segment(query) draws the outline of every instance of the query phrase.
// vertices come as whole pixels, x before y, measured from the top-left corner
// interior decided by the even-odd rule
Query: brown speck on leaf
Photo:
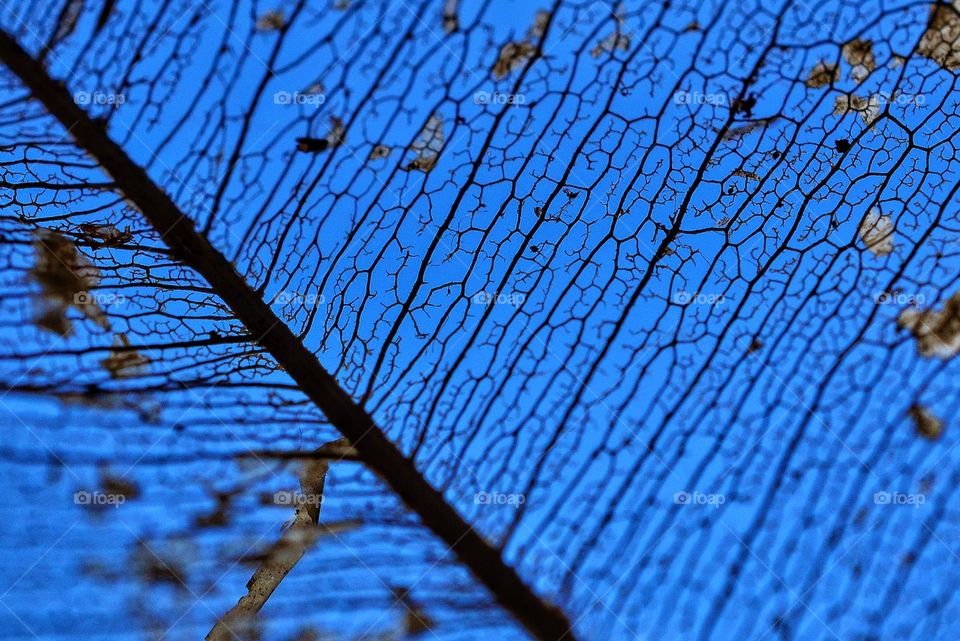
[[[256,26],[257,30],[262,31],[269,31],[282,29],[285,25],[285,16],[283,12],[279,10],[270,10],[260,16],[257,21]]]
[[[752,354],[762,349],[764,345],[762,341],[757,338],[754,338],[748,347],[747,353]]]
[[[852,68],[849,76],[858,83],[864,81],[876,68],[876,62],[873,50],[873,41],[857,38],[845,44],[842,49],[843,56],[846,61]]]
[[[436,113],[431,115],[424,127],[418,135],[410,148],[417,156],[403,169],[407,171],[418,170],[427,173],[435,166],[443,147],[445,140],[442,117]]]
[[[498,57],[492,69],[493,77],[498,80],[505,78],[511,72],[527,63],[537,51],[536,43],[543,37],[550,14],[541,10],[535,16],[534,23],[528,31],[526,38],[521,41],[509,42],[501,47]]]
[[[590,52],[592,57],[596,58],[600,57],[603,53],[612,52],[618,49],[625,52],[629,50],[631,42],[629,35],[615,32],[608,35],[595,46]]]
[[[492,70],[494,77],[499,80],[505,78],[511,71],[524,65],[527,61],[534,53],[536,49],[532,43],[525,42],[510,42],[505,44],[502,48]]]
[[[731,174],[734,176],[741,177],[748,180],[759,181],[762,179],[756,173],[748,171],[738,169]]]
[[[100,478],[100,485],[103,492],[110,495],[121,496],[126,500],[137,499],[140,495],[140,490],[138,485],[133,481],[121,476],[115,476],[105,471],[101,471]]]
[[[909,331],[917,341],[917,352],[925,357],[937,357],[945,360],[954,356],[960,349],[960,292],[957,292],[946,301],[942,310],[932,308],[920,309],[913,307],[903,310],[897,318],[898,326]]]
[[[937,417],[927,408],[921,405],[913,404],[908,411],[910,417],[913,421],[916,433],[925,438],[931,440],[936,440],[940,438],[943,428],[942,420]]]
[[[330,116],[330,128],[325,138],[331,148],[339,146],[343,142],[345,132],[343,123],[341,119],[335,116]]]
[[[329,143],[325,138],[300,137],[296,139],[297,145],[297,150],[302,152],[315,153],[323,151],[329,148]]]
[[[343,123],[341,119],[335,116],[330,116],[330,127],[327,134],[323,138],[303,137],[297,138],[297,149],[302,152],[315,153],[321,152],[338,146],[343,142],[345,131]]]
[[[369,156],[369,160],[373,160],[380,159],[388,157],[391,151],[390,147],[382,144],[378,144],[373,147]]]
[[[448,34],[456,32],[459,28],[458,11],[459,0],[445,0],[443,9],[442,22],[444,32]]]
[[[914,405],[910,410],[910,416],[913,420],[913,424],[919,435],[932,441],[937,440],[943,432],[943,422],[938,418],[929,410],[921,405]]]
[[[111,377],[115,379],[125,378],[137,375],[143,372],[149,361],[147,357],[134,350],[125,349],[131,347],[126,334],[120,333],[114,336],[114,349],[108,357],[100,361],[102,367],[107,370]]]
[[[769,118],[762,118],[738,127],[729,129],[723,134],[722,139],[724,141],[737,140],[754,131],[761,128],[774,121],[777,117],[773,117]]]
[[[876,94],[869,97],[869,99],[854,95],[849,96],[845,95],[835,97],[834,115],[843,116],[850,112],[858,113],[866,125],[872,125],[875,120],[879,117],[880,109],[879,97]]]
[[[154,550],[145,543],[141,541],[133,554],[132,565],[136,568],[139,575],[146,582],[152,584],[166,584],[181,590],[187,590],[187,575],[180,562],[176,559],[162,551]]]
[[[72,322],[66,317],[65,308],[55,307],[51,307],[40,313],[35,319],[35,324],[41,328],[63,337],[69,336],[73,328]]]
[[[808,88],[818,88],[839,81],[839,68],[837,64],[820,61],[814,67],[811,71],[805,83]]]

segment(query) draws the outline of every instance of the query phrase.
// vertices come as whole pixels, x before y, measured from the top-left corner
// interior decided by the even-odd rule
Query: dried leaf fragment
[[[842,49],[843,58],[852,66],[850,77],[855,81],[859,83],[866,79],[876,68],[876,62],[873,49],[873,41],[857,38],[845,44]]]
[[[298,150],[303,152],[312,153],[318,153],[339,146],[343,142],[345,130],[342,120],[334,116],[330,116],[331,127],[325,137],[321,138],[307,137],[300,137],[296,139]]]
[[[879,209],[873,208],[862,220],[859,227],[859,235],[869,251],[876,256],[881,257],[889,255],[894,250],[894,225],[890,216],[881,214]]]
[[[391,149],[387,146],[382,144],[378,144],[373,147],[369,156],[369,160],[373,160],[385,158],[390,155]]]
[[[437,113],[431,115],[427,122],[412,144],[411,149],[417,156],[403,169],[407,171],[418,170],[428,173],[435,166],[443,147],[445,139],[443,128],[443,118]]]
[[[879,116],[880,110],[880,103],[878,95],[874,94],[867,99],[856,95],[847,96],[845,95],[837,96],[835,100],[834,115],[843,116],[850,112],[858,113],[866,125],[871,126]]]
[[[775,116],[768,118],[761,118],[736,128],[729,129],[723,134],[722,139],[724,141],[737,140],[754,131],[765,126],[778,118]]]
[[[108,357],[100,361],[101,366],[106,369],[112,378],[116,379],[127,378],[142,373],[149,362],[147,357],[130,348],[129,340],[125,334],[119,333],[114,336],[113,350]]]
[[[299,475],[302,496],[314,499],[297,503],[293,520],[278,540],[264,552],[246,560],[259,562],[259,566],[247,583],[247,592],[239,600],[236,605],[220,618],[205,638],[208,641],[232,641],[236,636],[234,631],[239,627],[244,627],[256,622],[255,617],[283,580],[322,533],[318,526],[325,481],[329,466],[328,460],[318,459],[303,466]],[[342,439],[328,445],[346,446]]]
[[[494,77],[498,80],[505,78],[511,71],[524,65],[532,57],[536,50],[535,46],[528,42],[525,41],[521,42],[511,42],[507,43],[502,47],[492,70]]]
[[[500,50],[498,57],[492,69],[492,73],[497,80],[503,79],[512,71],[524,65],[535,54],[537,49],[535,43],[543,38],[550,16],[548,12],[541,10],[535,16],[534,23],[528,31],[526,39],[519,41],[506,43]]]
[[[960,349],[960,290],[946,301],[942,310],[910,308],[903,310],[898,317],[897,322],[898,326],[909,331],[917,341],[917,352],[925,357],[937,357],[945,360],[955,355]]]
[[[115,476],[105,471],[101,471],[100,478],[100,484],[104,493],[111,495],[120,496],[127,500],[139,498],[140,494],[140,487],[134,482],[121,476]]]
[[[917,54],[932,60],[942,67],[948,70],[955,70],[960,69],[960,15],[955,2],[954,6],[943,4],[934,4],[931,8],[931,13],[927,28],[917,46]]]
[[[927,408],[921,405],[913,404],[908,411],[909,415],[913,421],[917,434],[930,440],[936,440],[940,438],[943,428],[943,423],[941,419],[936,416]]]
[[[77,249],[73,241],[55,231],[41,230],[34,239],[35,264],[28,274],[40,285],[44,299],[43,310],[35,322],[39,326],[64,336],[70,333],[70,322],[65,316],[68,307],[72,306],[105,329],[110,328],[106,316],[88,292],[98,286],[100,281],[99,272]]]
[[[445,0],[443,10],[442,21],[444,32],[448,34],[456,32],[459,28],[458,11],[459,0]]]
[[[259,17],[256,24],[256,28],[260,31],[269,31],[282,29],[285,25],[285,16],[283,12],[279,10],[270,10]]]
[[[84,0],[69,0],[67,5],[64,8],[59,18],[56,30],[52,39],[53,42],[59,42],[71,34],[75,28],[83,9]]]
[[[748,180],[759,181],[762,179],[756,173],[739,169],[733,172],[731,175],[744,178]]]
[[[591,56],[597,58],[606,52],[612,52],[618,49],[625,52],[629,50],[631,42],[629,35],[616,32],[610,34],[598,43],[591,51]]]
[[[811,71],[805,83],[808,88],[818,88],[839,81],[839,67],[837,64],[820,61],[814,67]]]
[[[111,247],[121,245],[129,242],[132,238],[132,233],[127,229],[121,231],[111,224],[103,224],[84,223],[80,224],[81,231],[92,240],[99,241],[101,245]]]

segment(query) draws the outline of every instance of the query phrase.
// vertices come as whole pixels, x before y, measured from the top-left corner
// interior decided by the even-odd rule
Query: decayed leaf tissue
[[[960,358],[960,1],[636,0],[234,0],[0,2],[0,479],[7,526],[0,531],[0,636],[11,641],[42,639],[264,641],[684,640],[699,641],[923,641],[960,639],[960,498]]]

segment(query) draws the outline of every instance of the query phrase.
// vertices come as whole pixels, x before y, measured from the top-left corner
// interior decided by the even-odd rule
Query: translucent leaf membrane
[[[117,3],[100,29],[101,3],[27,3],[0,10],[0,24],[19,39],[179,204],[421,470],[543,597],[568,613],[579,639],[938,639],[958,636],[956,294],[958,290],[956,6],[895,2],[454,3],[439,0],[402,4],[358,2]],[[185,269],[84,152],[6,72],[2,75],[0,378],[4,383],[3,496],[4,628],[26,637],[198,638],[241,596],[254,567],[236,560],[263,551],[293,514],[272,497],[297,489],[296,465],[275,454],[312,450],[338,436],[195,273]],[[339,638],[521,638],[522,632],[430,533],[355,461],[333,462],[320,519],[331,526],[286,578],[258,618],[263,639],[291,639],[307,628]],[[63,238],[97,281],[78,303],[39,277],[37,237]]]

